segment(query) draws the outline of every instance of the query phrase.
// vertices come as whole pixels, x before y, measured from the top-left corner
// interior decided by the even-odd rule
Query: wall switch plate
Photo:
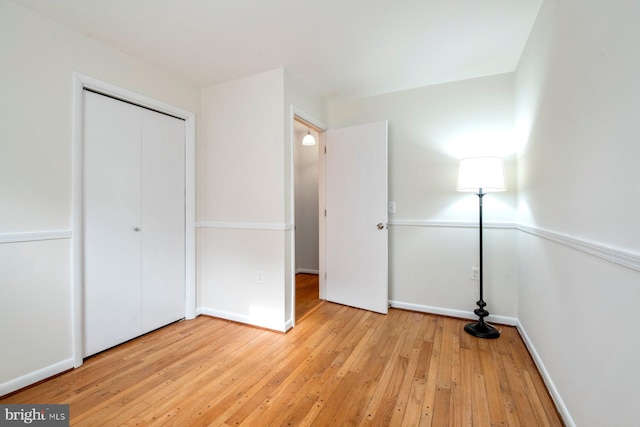
[[[392,201],[388,202],[388,213],[396,213],[396,202]]]
[[[471,280],[479,280],[479,268],[477,267],[472,267],[471,270]]]

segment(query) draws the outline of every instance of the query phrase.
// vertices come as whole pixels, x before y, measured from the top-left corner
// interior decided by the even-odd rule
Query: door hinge
[[[327,149],[325,145],[324,150],[325,155],[327,153]]]
[[[324,213],[325,218],[327,215],[327,211],[325,208]]]

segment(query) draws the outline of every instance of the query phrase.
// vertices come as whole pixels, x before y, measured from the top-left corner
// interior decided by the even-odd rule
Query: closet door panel
[[[136,230],[140,225],[140,172],[141,152],[139,143],[141,113],[140,108],[89,92],[85,92],[84,133],[84,313],[85,325],[84,356],[91,355],[139,335],[140,327],[140,264],[141,260],[140,235]]]
[[[151,111],[145,110],[142,115],[141,221],[142,255],[141,273],[142,277],[142,332],[144,333],[183,318],[185,314],[185,134],[186,130],[185,121]]]

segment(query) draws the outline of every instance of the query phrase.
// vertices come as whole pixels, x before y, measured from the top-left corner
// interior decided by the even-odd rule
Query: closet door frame
[[[134,104],[174,116],[185,120],[186,133],[185,138],[185,284],[185,319],[193,319],[196,315],[195,255],[195,114],[193,113],[79,73],[75,72],[73,76],[73,123],[72,146],[72,260],[71,271],[72,287],[71,316],[73,365],[77,368],[83,363],[83,242],[83,119],[84,104],[83,90],[87,88]]]

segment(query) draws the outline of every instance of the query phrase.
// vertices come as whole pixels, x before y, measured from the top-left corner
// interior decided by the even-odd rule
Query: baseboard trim
[[[295,270],[295,274],[303,273],[306,274],[312,274],[317,275],[319,274],[319,270],[309,269],[300,268]]]
[[[467,311],[430,306],[416,304],[390,300],[389,303],[391,307],[409,310],[426,313],[442,315],[452,317],[474,320],[478,318],[472,311]],[[517,318],[495,315],[490,315],[485,319],[489,322],[497,324],[501,324],[511,326],[516,326],[517,322]]]
[[[285,332],[286,332],[293,328],[293,320],[291,319],[286,322],[285,323]]]
[[[516,326],[544,381],[560,415],[567,427],[575,427],[576,425],[568,410],[542,360],[535,348],[531,340],[526,332],[522,323],[518,320]]]
[[[256,322],[249,316],[248,316],[205,307],[201,307],[196,310],[199,315],[205,315],[231,321],[253,326],[278,332],[285,332],[292,327],[285,323],[281,324],[272,323],[274,324]]]
[[[11,380],[4,383],[0,384],[0,397],[41,381],[63,372],[74,368],[74,358],[70,358],[54,364]]]
[[[38,241],[56,240],[65,239],[69,239],[73,236],[71,230],[52,230],[50,231],[22,232],[16,233],[0,233],[0,244],[7,243],[16,243]]]
[[[201,221],[196,223],[196,228],[204,228],[227,229],[235,229],[258,230],[264,230],[287,231],[293,229],[293,224],[283,223],[261,223],[239,222],[202,221]]]

